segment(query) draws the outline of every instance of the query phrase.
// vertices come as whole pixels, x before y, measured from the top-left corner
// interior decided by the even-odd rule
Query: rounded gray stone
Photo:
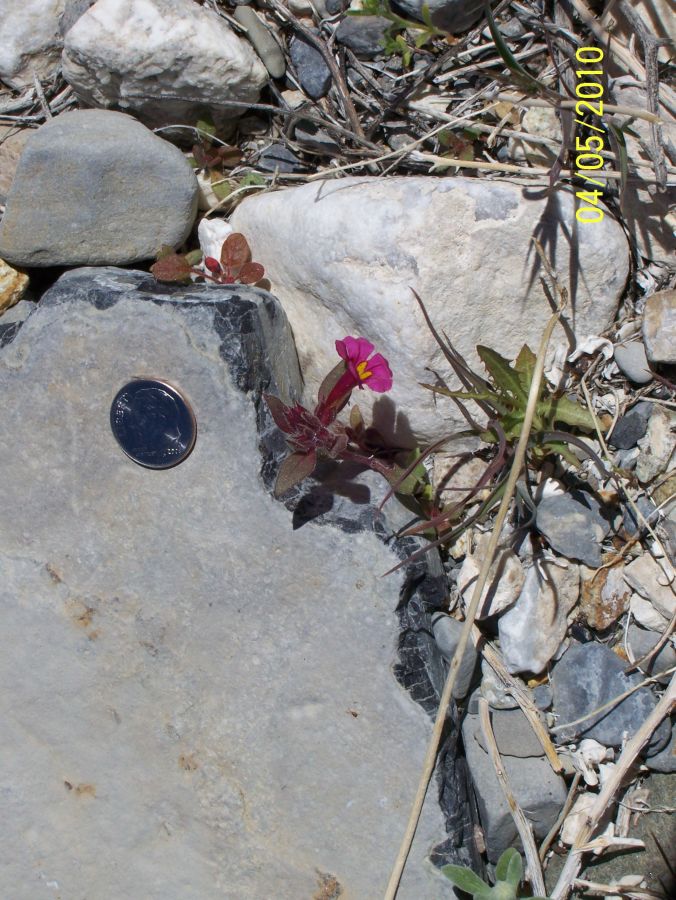
[[[620,344],[615,347],[614,354],[615,361],[623,374],[631,381],[637,384],[649,383],[653,377],[648,364],[645,348],[641,342],[635,341],[624,344]]]
[[[126,114],[102,110],[82,110],[65,113],[41,127],[29,140],[20,158],[0,229],[0,256],[15,265],[32,266],[126,264],[154,257],[162,245],[180,246],[190,232],[197,211],[198,187],[194,173],[180,151]]]

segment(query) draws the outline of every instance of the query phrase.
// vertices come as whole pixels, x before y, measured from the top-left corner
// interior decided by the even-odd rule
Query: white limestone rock
[[[376,400],[376,421],[385,432],[395,430],[400,441],[434,440],[467,425],[451,401],[438,400],[418,384],[435,380],[428,368],[449,374],[444,359],[425,324],[410,288],[419,292],[438,330],[444,330],[459,351],[484,374],[474,348],[480,342],[514,359],[525,340],[536,349],[551,311],[540,284],[541,267],[531,239],[539,235],[571,296],[569,320],[580,337],[603,332],[613,320],[629,269],[628,245],[621,228],[610,216],[582,233],[575,227],[573,197],[563,189],[550,194],[537,188],[461,177],[351,177],[315,183],[245,199],[230,218],[234,228],[247,236],[255,259],[261,262],[291,322],[306,383],[306,400],[311,402],[322,379],[338,361],[333,343],[348,334],[368,338],[388,359],[394,375],[394,390],[378,399],[367,391],[359,392],[359,403],[367,413]],[[557,330],[550,350],[569,343],[562,328]]]
[[[151,127],[173,124],[193,124],[209,112],[219,130],[226,131],[230,122],[243,114],[244,109],[227,105],[230,101],[255,102],[268,78],[268,72],[249,42],[236,35],[226,21],[214,12],[189,0],[98,0],[73,26],[64,37],[63,74],[81,99],[95,106],[116,107],[130,111]]]
[[[64,0],[0,0],[0,78],[13,89],[18,90],[34,84],[33,72],[41,79],[50,79],[55,75],[59,67],[62,45],[60,30],[60,20],[64,10]]]
[[[578,601],[580,580],[579,566],[569,563],[565,569],[550,562],[541,561],[527,571],[524,587],[516,604],[498,619],[498,626],[501,648],[506,666],[511,673],[522,672],[541,673],[556,654],[566,634],[568,615]]]

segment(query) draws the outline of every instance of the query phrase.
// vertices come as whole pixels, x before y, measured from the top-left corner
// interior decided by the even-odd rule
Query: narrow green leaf
[[[536,360],[536,356],[525,343],[519,353],[514,363],[514,368],[519,374],[521,383],[527,395],[530,388]]]
[[[455,885],[461,889],[470,893],[475,894],[482,891],[490,890],[489,886],[469,868],[463,866],[449,865],[441,867],[441,872]]]

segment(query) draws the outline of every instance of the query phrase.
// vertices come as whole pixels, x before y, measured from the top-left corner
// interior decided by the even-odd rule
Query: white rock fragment
[[[646,552],[625,567],[624,576],[628,584],[641,596],[652,603],[654,607],[660,615],[670,620],[676,610],[675,575],[673,568],[667,559],[655,560],[651,554]]]
[[[504,661],[510,673],[525,672],[541,673],[554,657],[566,635],[568,614],[576,604],[579,595],[580,575],[579,567],[571,562],[565,569],[547,561],[540,561],[527,570],[523,589],[515,605],[501,616],[498,622],[498,629]]]
[[[480,620],[498,614],[513,604],[519,596],[525,580],[525,575],[521,562],[516,554],[509,548],[503,548],[498,550],[490,570],[489,577],[483,591],[476,618]],[[463,595],[466,605],[470,602],[479,573],[485,557],[490,538],[490,534],[483,534],[478,540],[474,552],[467,556],[461,567],[457,584],[459,592]]]
[[[198,239],[200,247],[205,257],[209,256],[214,258],[220,260],[222,246],[227,237],[233,233],[233,228],[223,218],[208,218],[204,217],[199,223],[198,228]]]
[[[65,0],[21,0],[0,0],[0,78],[15,91],[34,84],[34,73],[41,79],[51,79],[56,73],[59,66],[62,44],[59,26]]]
[[[64,37],[63,74],[82,100],[96,106],[115,106],[129,110],[151,127],[173,124],[194,124],[208,112],[219,130],[226,130],[229,123],[245,111],[242,107],[229,106],[229,101],[254,103],[269,75],[249,42],[237,36],[226,21],[214,12],[189,0],[99,0],[80,18]]]
[[[640,482],[647,483],[651,481],[669,468],[674,459],[674,452],[676,448],[676,413],[656,403],[649,419],[646,434],[638,443],[641,452],[636,465],[636,474]]]
[[[650,601],[637,594],[633,594],[630,600],[630,612],[639,624],[645,628],[657,632],[663,632],[668,623],[666,619],[658,612]]]

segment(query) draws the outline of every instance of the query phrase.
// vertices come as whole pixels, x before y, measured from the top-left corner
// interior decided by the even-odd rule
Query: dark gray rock
[[[33,267],[87,264],[125,264],[154,257],[164,244],[176,247],[182,243],[190,232],[197,211],[198,185],[193,171],[180,151],[126,114],[104,110],[80,110],[60,115],[41,127],[30,137],[20,159],[9,194],[5,214],[0,225],[0,257],[14,264]]]
[[[489,861],[494,863],[505,849],[517,843],[518,836],[514,821],[490,757],[477,740],[477,728],[480,732],[479,716],[467,715],[463,721],[462,733],[468,765],[473,778]],[[544,838],[556,820],[567,796],[567,788],[563,778],[555,774],[546,758],[538,756],[521,759],[505,756],[502,761],[509,783],[537,838]],[[519,713],[505,712],[499,715],[523,715]],[[498,714],[492,713],[493,718]]]
[[[307,95],[313,99],[319,99],[327,93],[331,85],[332,78],[330,70],[318,49],[300,37],[294,36],[289,44],[289,53],[297,74],[300,85]]]
[[[551,547],[557,552],[569,559],[578,560],[593,568],[601,565],[601,543],[608,533],[610,527],[608,522],[601,513],[601,506],[590,494],[579,491],[570,491],[564,494],[547,497],[538,504],[536,515],[536,527],[546,538]]]
[[[390,521],[377,516],[374,473],[332,481],[326,473],[287,498],[292,514],[267,493],[286,447],[260,396],[267,390],[289,400],[300,391],[300,377],[288,322],[275,298],[256,288],[158,285],[147,273],[106,268],[69,271],[51,288],[0,356],[0,384],[8,414],[0,436],[3,471],[0,487],[1,645],[3,697],[12,698],[2,740],[13,832],[2,834],[11,864],[0,872],[0,895],[10,896],[33,875],[35,851],[52,859],[50,873],[68,896],[149,896],[159,890],[169,900],[194,896],[265,897],[306,897],[317,892],[319,869],[366,898],[385,883],[390,869],[392,828],[402,831],[432,722],[421,709],[434,710],[445,670],[431,633],[430,613],[442,603],[446,581],[439,561],[425,557],[386,579],[379,576],[420,546],[414,538],[392,542]],[[139,468],[122,453],[109,429],[109,409],[117,388],[136,375],[163,377],[182,389],[195,411],[198,443],[183,464],[161,472]],[[454,744],[453,718],[438,775],[449,836],[433,859],[471,863],[471,792]],[[448,886],[423,859],[444,833],[441,812],[431,791],[402,895],[437,900],[448,896]],[[63,810],[42,828],[45,807]],[[31,847],[20,838],[30,829]]]
[[[624,675],[626,663],[604,645],[592,642],[584,644],[573,644],[554,667],[551,679],[554,695],[554,711],[558,717],[558,724],[565,724],[586,715],[639,683],[644,677],[639,674]],[[656,705],[656,699],[649,687],[643,687],[630,695],[611,709],[590,717],[583,722],[556,732],[556,741],[565,743],[591,737],[606,746],[619,747],[626,735],[633,735]],[[649,750],[659,751],[669,739],[669,722],[663,722],[653,735],[648,745]]]
[[[632,622],[627,631],[627,642],[632,652],[634,659],[638,660],[654,648],[662,636],[658,633],[644,629]],[[650,676],[668,670],[676,665],[676,653],[671,642],[667,641],[660,651],[647,663],[641,665],[641,671]],[[658,680],[665,685],[669,683],[672,674],[665,674]]]
[[[372,59],[383,52],[385,33],[392,24],[389,20],[379,16],[346,16],[335,31],[335,37],[337,42],[346,46],[359,58]]]
[[[439,611],[432,616],[432,627],[435,640],[438,647],[446,662],[450,664],[458,645],[463,627],[463,623]],[[469,690],[476,665],[478,657],[475,647],[470,639],[466,647],[453,690],[453,698],[460,699],[465,697]]]
[[[281,144],[273,144],[261,152],[257,162],[257,167],[262,170],[271,172],[278,171],[284,173],[292,173],[302,171],[304,168],[303,164],[295,154],[285,146]]]
[[[641,401],[628,412],[619,418],[608,440],[609,445],[618,449],[629,449],[635,447],[639,440],[645,435],[653,404],[647,401]]]
[[[325,0],[325,7],[328,15],[332,16],[344,11],[350,6],[350,0]]]
[[[334,155],[340,152],[340,146],[331,136],[328,132],[307,121],[304,121],[299,123],[294,132],[294,139],[297,143],[301,144],[303,148],[327,155]]]
[[[629,504],[625,504],[623,511],[623,527],[626,533],[631,537],[635,535],[640,531],[645,531],[645,526],[633,508]],[[645,496],[641,496],[634,502],[642,516],[649,525],[655,526],[661,516],[655,505],[649,497]]]
[[[399,7],[412,17],[422,21],[422,7],[427,2],[433,24],[452,33],[459,33],[467,30],[478,22],[482,14],[483,0],[396,0],[394,6]]]
[[[541,684],[533,688],[532,693],[533,702],[539,710],[547,710],[551,707],[553,700],[553,693],[550,684]]]
[[[651,756],[649,755],[645,758],[644,762],[651,771],[663,773],[676,773],[676,733],[672,729],[671,739],[661,751]]]

